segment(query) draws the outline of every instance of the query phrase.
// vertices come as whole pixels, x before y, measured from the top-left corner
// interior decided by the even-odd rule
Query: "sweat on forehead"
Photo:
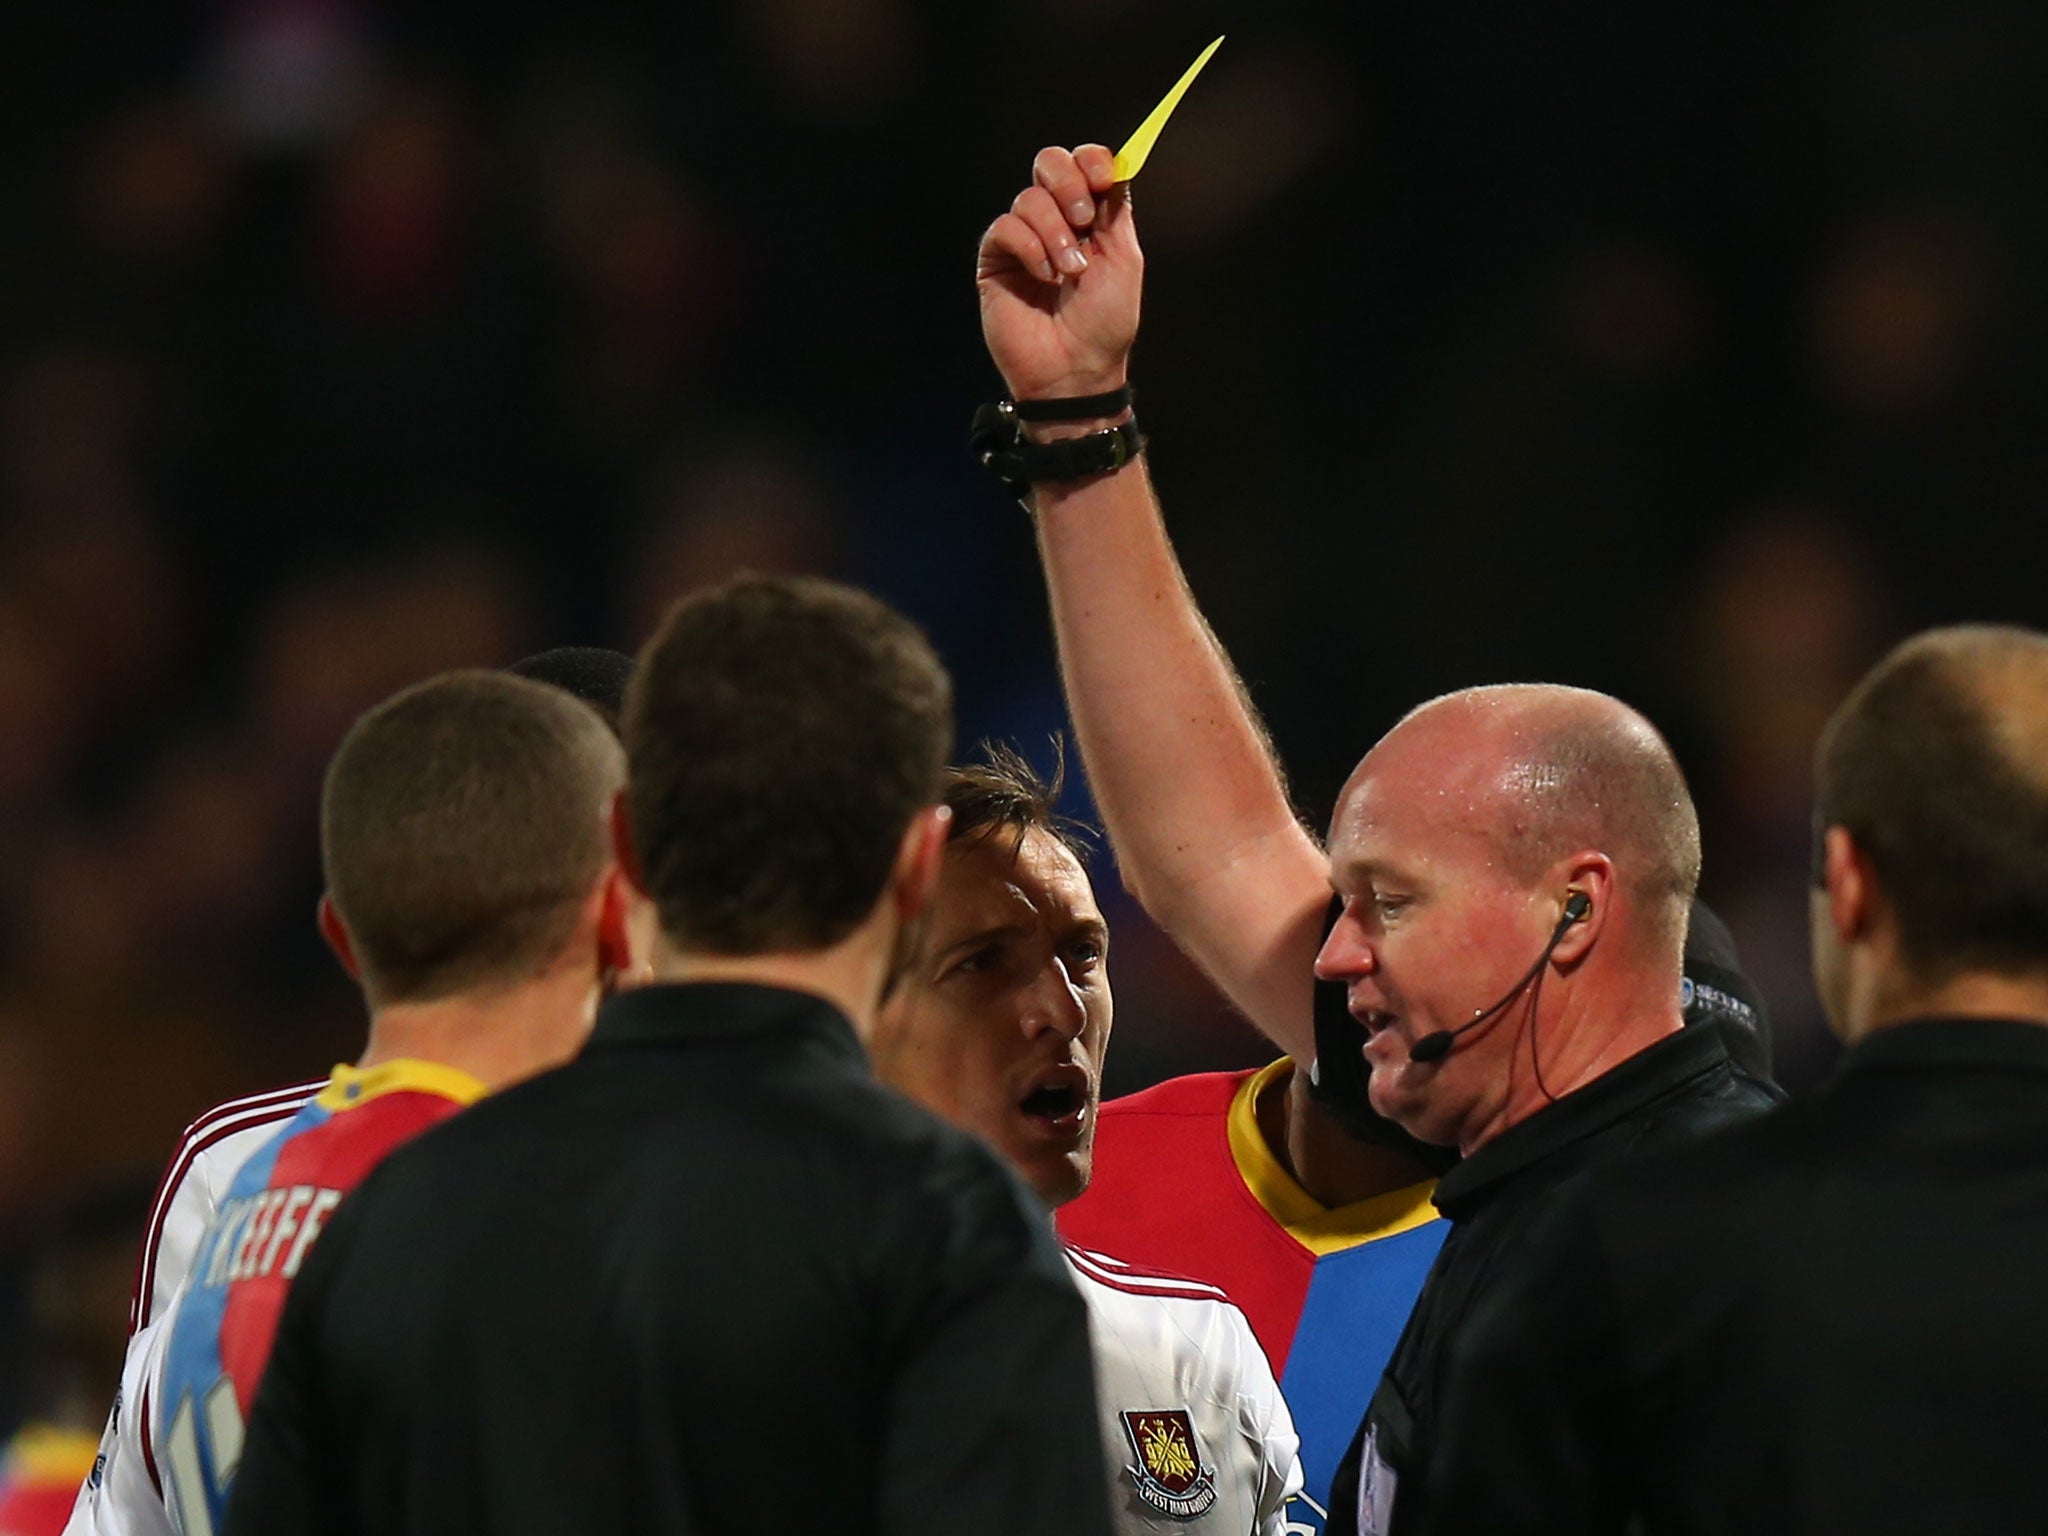
[[[1583,848],[1605,851],[1646,894],[1690,894],[1698,872],[1698,823],[1681,771],[1663,739],[1643,717],[1614,698],[1588,690],[1554,685],[1516,684],[1469,689],[1426,702],[1400,721],[1360,764],[1339,807],[1340,830],[1348,810],[1368,824],[1397,815],[1488,839],[1521,878],[1535,878],[1550,861]]]

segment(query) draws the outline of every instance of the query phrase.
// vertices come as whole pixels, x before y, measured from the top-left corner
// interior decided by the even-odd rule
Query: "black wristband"
[[[1143,452],[1144,442],[1134,419],[1084,436],[1039,443],[1026,438],[1013,402],[1005,401],[980,407],[974,417],[971,446],[979,462],[1021,498],[1035,482],[1080,480],[1119,468]]]
[[[1116,415],[1132,407],[1134,396],[1131,385],[1127,384],[1116,390],[1094,395],[1045,399],[1015,400],[1010,403],[1016,417],[1021,421],[1039,423],[1081,421]]]

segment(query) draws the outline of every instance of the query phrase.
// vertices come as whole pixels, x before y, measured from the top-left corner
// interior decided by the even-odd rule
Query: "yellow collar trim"
[[[1230,1107],[1227,1122],[1230,1147],[1237,1170],[1251,1194],[1290,1236],[1319,1257],[1410,1230],[1438,1218],[1431,1200],[1436,1181],[1428,1180],[1334,1209],[1323,1206],[1300,1186],[1273,1154],[1258,1123],[1255,1106],[1262,1091],[1282,1084],[1293,1070],[1293,1062],[1284,1056],[1250,1077],[1240,1087]]]
[[[344,1064],[334,1067],[328,1084],[316,1098],[320,1107],[335,1112],[355,1108],[385,1094],[406,1091],[431,1093],[468,1107],[488,1092],[479,1080],[458,1069],[440,1063],[401,1057],[364,1070]]]
[[[99,1438],[88,1432],[63,1429],[43,1423],[23,1427],[6,1449],[7,1470],[14,1479],[44,1483],[65,1483],[82,1481],[96,1463]]]

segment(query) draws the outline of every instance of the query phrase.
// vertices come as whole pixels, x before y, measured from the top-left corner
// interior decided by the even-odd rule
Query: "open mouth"
[[[1021,1106],[1025,1114],[1036,1118],[1060,1119],[1079,1111],[1082,1101],[1079,1091],[1071,1086],[1059,1085],[1047,1085],[1034,1090],[1025,1097]]]
[[[1036,1074],[1017,1103],[1022,1114],[1047,1132],[1063,1135],[1079,1134],[1088,1104],[1088,1075],[1080,1066],[1063,1064]]]
[[[1394,1028],[1397,1022],[1397,1015],[1387,1011],[1372,1009],[1353,1009],[1353,1016],[1365,1030],[1368,1040]]]

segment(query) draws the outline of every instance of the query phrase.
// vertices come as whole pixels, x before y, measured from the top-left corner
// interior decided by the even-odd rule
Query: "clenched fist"
[[[1138,327],[1143,266],[1126,184],[1115,183],[1112,152],[1099,144],[1071,150],[1050,146],[1036,155],[1032,183],[984,233],[978,254],[977,283],[985,342],[1014,399],[1038,399],[1089,395],[1117,389],[1126,383],[1128,356]]]

